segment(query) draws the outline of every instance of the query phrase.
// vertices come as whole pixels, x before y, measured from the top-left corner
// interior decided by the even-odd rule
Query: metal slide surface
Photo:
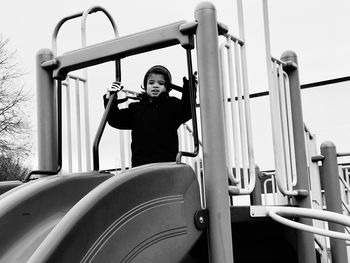
[[[49,234],[30,258],[28,262],[140,262],[144,263],[151,262],[180,262],[189,251],[201,234],[201,231],[197,230],[194,223],[195,212],[201,209],[198,182],[193,170],[189,166],[182,164],[164,163],[147,165],[131,169],[100,184],[79,201],[64,217]]]
[[[26,262],[53,228],[76,203],[84,196],[99,184],[111,177],[111,174],[103,174],[96,172],[78,174],[50,176],[20,185],[0,196],[0,235],[1,239],[0,246],[0,262],[14,262],[18,263],[22,262]]]

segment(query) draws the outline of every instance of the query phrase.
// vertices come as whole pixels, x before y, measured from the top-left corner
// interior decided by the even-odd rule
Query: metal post
[[[256,178],[257,178],[256,180],[254,189],[250,195],[250,199],[251,205],[262,205],[262,197],[261,184],[260,169],[256,164],[255,170]]]
[[[298,67],[297,56],[293,51],[285,51],[280,59],[288,64],[284,68],[289,78],[292,117],[294,141],[294,147],[296,162],[297,183],[294,189],[300,190],[301,189],[309,190],[310,186],[308,177],[308,173],[306,149],[304,133],[304,125],[300,89],[300,84]],[[313,234],[302,231],[298,231],[297,241],[298,257],[298,262],[312,263],[316,263],[314,240]],[[306,196],[299,196],[293,197],[293,204],[294,204],[300,207],[311,208],[311,201],[310,194]],[[306,218],[300,218],[298,222],[312,226],[312,219]]]
[[[37,92],[37,119],[38,141],[38,170],[54,170],[57,168],[58,158],[58,136],[56,107],[54,81],[52,77],[52,72],[41,67],[42,63],[53,59],[53,54],[51,50],[47,49],[40,49],[36,56],[36,70]]]
[[[203,138],[204,171],[206,192],[206,201],[209,212],[209,254],[210,262],[219,263],[229,263],[233,261],[232,239],[229,204],[228,185],[226,162],[225,136],[224,132],[223,95],[221,89],[220,67],[219,60],[218,27],[215,6],[208,2],[203,2],[196,7],[195,14],[195,19],[198,23],[196,34],[197,38],[197,52],[200,93],[202,134]]]
[[[342,214],[342,204],[340,192],[340,187],[338,175],[338,169],[336,147],[332,142],[324,142],[321,146],[321,153],[324,157],[322,164],[321,171],[321,175],[325,192],[326,207],[328,211],[330,211]],[[332,263],[347,263],[347,252],[345,240],[330,238],[331,253],[332,259]],[[344,233],[344,226],[337,224],[329,222],[328,225],[329,229],[335,231]]]

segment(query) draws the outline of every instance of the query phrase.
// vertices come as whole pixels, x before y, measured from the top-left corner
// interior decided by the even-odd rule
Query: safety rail
[[[350,174],[349,172],[350,166],[347,165],[345,166],[340,165],[339,168],[339,177],[341,193],[342,201],[342,205],[344,209],[344,213],[349,216],[350,214],[350,186],[349,182],[350,178]]]
[[[263,171],[261,172],[262,176],[261,176],[264,181],[263,184],[263,190],[262,194],[264,198],[262,199],[264,200],[263,205],[277,205],[278,203],[277,191],[276,186],[275,172],[273,171]],[[271,191],[268,191],[268,184],[270,184]]]
[[[71,110],[72,105],[75,105],[76,129],[77,133],[75,138],[77,143],[76,147],[77,157],[77,171],[80,172],[83,170],[82,166],[83,162],[82,153],[82,137],[85,138],[84,144],[85,150],[85,170],[87,171],[91,170],[91,148],[89,106],[88,83],[88,75],[87,68],[84,68],[82,72],[82,76],[75,76],[71,74],[68,74],[66,79],[61,83],[66,89],[66,97],[65,97],[67,121],[66,129],[67,135],[67,151],[68,165],[67,172],[73,172],[73,156],[72,145]],[[114,32],[114,36],[118,38],[118,31],[115,23],[111,15],[102,7],[98,6],[94,6],[84,11],[65,17],[58,22],[54,30],[52,37],[52,50],[55,56],[57,56],[57,38],[60,30],[64,23],[70,20],[81,17],[81,41],[82,47],[86,47],[86,24],[87,16],[92,13],[101,12],[107,17],[111,24]],[[75,96],[75,104],[71,100],[70,89],[74,86],[76,91]],[[80,108],[81,99],[84,106],[82,114]],[[83,125],[84,129],[82,129],[82,119],[84,120]],[[82,89],[83,95],[79,94]],[[71,81],[76,84],[71,85]],[[82,83],[82,87],[80,89],[80,83]]]
[[[251,216],[254,217],[269,216],[276,221],[282,224],[286,225],[290,227],[320,235],[334,238],[346,240],[350,240],[350,235],[348,234],[330,230],[318,228],[300,223],[284,217],[282,216],[295,217],[303,217],[321,220],[324,221],[333,222],[345,226],[350,226],[350,218],[347,216],[333,212],[320,210],[295,207],[268,206],[267,206],[251,206],[250,211]]]
[[[294,145],[293,128],[291,112],[291,105],[288,75],[282,70],[286,63],[275,58],[271,57],[269,66],[271,70],[268,72],[270,76],[269,79],[269,94],[270,108],[274,150],[274,156],[276,172],[276,180],[278,188],[283,195],[290,196],[295,196],[300,194],[298,190],[293,190],[293,186],[295,186],[297,182],[296,169],[296,165],[294,149]]]
[[[247,77],[247,70],[245,50],[243,41],[229,34],[225,34],[226,42],[221,44],[220,49],[220,55],[221,71],[223,82],[224,108],[225,128],[225,132],[227,144],[227,168],[229,180],[234,184],[229,186],[229,192],[233,195],[249,195],[254,189],[256,180],[253,143],[251,119],[250,102],[249,91]]]

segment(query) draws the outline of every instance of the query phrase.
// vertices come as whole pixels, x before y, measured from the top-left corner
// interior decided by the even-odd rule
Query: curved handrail
[[[115,22],[112,16],[107,10],[100,6],[94,6],[84,11],[82,15],[81,22],[81,35],[82,47],[86,47],[87,42],[86,37],[86,24],[87,16],[92,13],[99,12],[103,12],[110,22],[112,26],[114,33],[116,39],[119,35],[118,30]],[[90,132],[89,122],[87,121],[85,123],[86,136],[85,137],[86,150],[87,148],[86,155],[87,159],[88,169],[90,169],[90,153],[88,149],[90,149]],[[84,95],[85,116],[85,120],[90,120],[89,114],[88,93],[88,83],[86,80],[84,89],[85,90]],[[116,80],[120,80],[120,60],[115,61]],[[87,80],[88,78],[88,73],[87,68],[83,68],[83,77]]]
[[[83,34],[82,35],[82,43],[84,47],[86,44],[86,38],[85,34],[86,22],[87,15],[96,12],[100,11],[104,13],[107,17],[111,23],[116,37],[118,36],[118,31],[115,22],[110,14],[102,7],[98,6],[94,6],[82,12],[81,12],[67,16],[61,19],[57,24],[53,32],[52,39],[52,48],[55,56],[56,54],[57,56],[57,39],[58,33],[63,24],[69,20],[74,19],[80,17],[82,17],[81,28]]]
[[[297,222],[291,220],[283,217],[283,216],[298,216],[332,222],[346,226],[350,226],[350,218],[347,216],[333,212],[305,208],[293,207],[266,207],[266,214],[276,221],[282,224],[286,225],[290,227],[320,235],[326,236],[339,239],[350,240],[350,235],[348,234],[330,230],[322,229],[307,225]]]
[[[119,34],[118,31],[116,24],[113,18],[107,10],[100,6],[94,6],[90,8],[84,11],[84,12],[82,15],[81,25],[82,37],[82,43],[84,48],[86,45],[86,33],[85,35],[86,29],[86,20],[88,15],[92,13],[101,11],[102,12],[106,15],[110,22],[112,26],[114,31],[115,37],[118,37]]]

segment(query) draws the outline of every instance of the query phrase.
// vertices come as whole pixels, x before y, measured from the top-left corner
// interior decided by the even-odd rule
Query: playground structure
[[[194,22],[181,21],[124,37],[119,37],[113,20],[105,9],[97,7],[61,20],[55,30],[53,44],[60,27],[67,20],[82,16],[84,21],[89,13],[103,11],[112,23],[116,38],[112,40],[89,46],[83,41],[82,48],[57,56],[55,43],[52,50],[42,49],[37,56],[38,130],[39,144],[39,169],[28,176],[23,184],[4,185],[5,189],[18,186],[0,196],[0,233],[1,238],[0,262],[184,262],[331,262],[348,262],[346,246],[350,236],[345,230],[350,225],[349,210],[349,168],[338,167],[337,158],[345,154],[337,153],[334,144],[325,141],[318,154],[314,137],[305,126],[302,115],[297,57],[294,52],[285,52],[279,60],[270,56],[268,38],[266,38],[269,87],[275,163],[275,171],[261,173],[255,163],[245,54],[244,29],[241,22],[240,38],[232,36],[224,25],[217,22],[215,6],[207,2],[197,5]],[[120,166],[115,174],[99,169],[99,141],[103,133],[111,103],[107,106],[93,144],[93,168],[89,165],[90,151],[86,153],[86,170],[82,171],[82,153],[78,154],[78,172],[72,173],[71,163],[67,174],[58,175],[62,166],[62,87],[66,88],[67,101],[70,101],[69,92],[71,79],[76,83],[83,82],[85,93],[88,89],[86,71],[83,77],[71,76],[69,72],[110,61],[115,61],[116,80],[120,80],[120,59],[174,45],[180,45],[186,50],[189,77],[192,73],[191,50],[196,49],[199,78],[199,109],[192,100],[193,123],[185,124],[180,131],[182,150],[176,163],[153,164],[130,169],[130,155],[124,146],[129,139],[128,133],[120,131]],[[249,205],[237,205],[236,196],[248,196]],[[200,115],[201,124],[197,126],[195,114]],[[90,141],[86,139],[84,147],[89,150]],[[134,95],[127,90],[124,97]],[[219,46],[219,37],[226,41]],[[85,120],[89,119],[86,104]],[[79,127],[77,137],[82,135]],[[67,123],[70,115],[67,109]],[[238,0],[238,10],[242,8]]]

